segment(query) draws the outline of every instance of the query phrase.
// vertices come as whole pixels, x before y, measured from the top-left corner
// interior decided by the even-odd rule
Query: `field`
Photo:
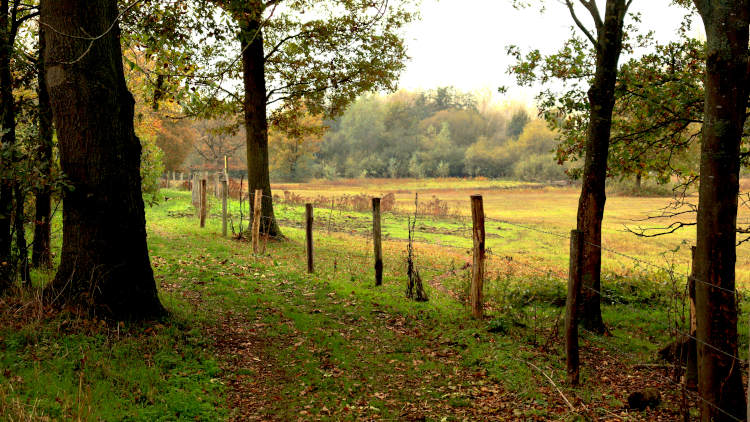
[[[567,270],[567,238],[571,229],[575,229],[578,198],[580,191],[578,186],[555,187],[518,182],[451,179],[418,180],[414,179],[396,180],[383,179],[369,180],[356,179],[331,182],[273,185],[276,192],[288,191],[308,198],[363,194],[370,196],[381,196],[393,191],[399,208],[406,213],[414,211],[414,196],[417,192],[422,203],[436,198],[448,204],[452,214],[470,216],[469,195],[483,194],[485,213],[488,219],[500,220],[552,233],[551,235],[502,224],[487,224],[487,230],[491,235],[486,243],[499,255],[527,256],[536,261],[546,262]],[[659,218],[641,222],[646,217],[658,215],[674,201],[671,197],[629,197],[609,193],[604,216],[602,246],[612,252],[603,253],[603,265],[612,271],[627,272],[633,268],[646,265],[621,254],[687,274],[690,261],[690,246],[695,245],[695,227],[688,226],[675,233],[657,237],[645,238],[627,232],[625,228],[653,228],[664,227],[677,220],[673,218]],[[737,251],[737,281],[743,285],[750,282],[750,249],[742,244]],[[741,206],[738,224],[750,221],[750,209]],[[690,195],[687,201],[697,205],[697,195]],[[695,217],[687,216],[680,221],[693,222]],[[750,182],[743,179],[743,186]]]
[[[443,180],[365,181],[273,186],[280,197],[276,209],[286,240],[269,239],[262,254],[254,255],[248,242],[221,237],[216,198],[206,228],[199,229],[188,191],[164,190],[167,200],[147,210],[149,246],[160,297],[171,314],[160,322],[115,324],[44,307],[38,290],[53,274],[35,273],[35,288],[0,302],[0,420],[447,420],[677,420],[681,414],[682,393],[672,367],[659,359],[656,351],[673,339],[672,327],[686,324],[682,303],[692,230],[662,238],[640,239],[622,231],[622,225],[666,206],[668,199],[609,197],[604,246],[643,261],[606,253],[603,314],[612,336],[600,337],[583,333],[583,385],[575,389],[566,385],[561,330],[567,262],[568,233],[575,223],[576,187],[547,187],[503,182]],[[315,274],[305,272],[304,231],[301,227],[304,198],[383,194],[395,192],[397,209],[384,215],[385,284],[373,286],[369,212],[315,207]],[[475,192],[484,194],[490,256],[486,289],[487,318],[472,321],[466,307],[469,248],[468,196]],[[449,215],[418,214],[416,261],[430,301],[417,303],[404,298],[406,217],[414,211],[414,191],[424,204],[436,197],[450,205]],[[641,412],[625,409],[628,393],[654,387],[662,392],[662,405]],[[747,254],[739,247],[738,274],[748,275]],[[241,204],[230,200],[233,225],[238,229]],[[742,357],[746,358],[748,325],[741,323]],[[673,276],[659,268],[673,266],[680,272]],[[695,415],[695,398],[685,396]]]

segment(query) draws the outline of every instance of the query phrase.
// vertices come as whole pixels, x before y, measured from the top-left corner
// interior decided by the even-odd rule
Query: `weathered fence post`
[[[483,200],[481,195],[471,195],[472,216],[473,226],[472,230],[473,244],[473,262],[472,271],[471,298],[472,316],[475,318],[482,318],[483,314],[483,288],[485,264],[485,221],[483,207]]]
[[[260,242],[260,229],[262,213],[262,209],[263,189],[256,189],[254,193],[253,221],[252,230],[252,236],[253,252],[257,254],[260,250],[259,246]]]
[[[313,205],[307,202],[305,216],[306,236],[307,265],[308,274],[314,272],[313,240]]]
[[[566,306],[565,333],[566,347],[566,361],[568,382],[574,386],[579,384],[580,364],[579,355],[578,332],[578,307],[581,288],[582,276],[583,246],[583,231],[572,230],[570,240],[569,274],[568,285],[568,292]]]
[[[193,174],[191,177],[191,202],[195,209],[198,210],[198,214],[200,212],[199,207],[200,209],[200,180],[197,174]]]
[[[375,285],[378,286],[382,285],[383,277],[383,264],[382,255],[381,232],[381,215],[380,204],[381,198],[372,198],[373,222],[373,234],[375,277]]]
[[[205,227],[205,223],[207,212],[207,188],[206,183],[207,183],[206,179],[201,179],[200,184],[200,227],[203,228]]]
[[[225,237],[227,236],[227,231],[228,209],[227,205],[228,197],[228,182],[226,176],[224,175],[221,182],[222,207],[222,236]]]

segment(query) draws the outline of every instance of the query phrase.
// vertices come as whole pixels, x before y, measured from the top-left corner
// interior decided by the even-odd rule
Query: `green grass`
[[[113,325],[41,308],[33,292],[9,299],[0,310],[0,420],[221,420],[242,415],[228,400],[227,382],[237,376],[266,394],[262,414],[280,420],[404,419],[410,417],[477,419],[503,412],[514,417],[567,418],[566,407],[544,377],[526,362],[532,362],[551,376],[569,397],[577,397],[593,409],[604,405],[616,410],[626,399],[626,389],[599,380],[599,369],[585,363],[600,358],[598,340],[584,336],[584,386],[574,389],[564,386],[564,354],[560,336],[565,289],[564,270],[566,242],[531,236],[511,226],[491,231],[503,235],[488,242],[493,250],[485,292],[489,316],[480,322],[469,318],[465,303],[469,273],[461,268],[469,258],[465,222],[420,216],[419,236],[432,242],[455,244],[459,249],[418,243],[417,256],[430,301],[420,304],[405,299],[405,244],[398,240],[406,237],[404,215],[386,214],[384,222],[385,285],[374,287],[367,213],[334,212],[329,236],[326,210],[316,210],[316,272],[308,275],[305,270],[304,230],[290,225],[302,218],[302,206],[277,205],[287,241],[268,243],[264,254],[252,255],[249,243],[221,238],[216,201],[206,227],[199,228],[186,192],[167,190],[169,200],[147,210],[149,247],[161,298],[171,315],[155,323]],[[674,286],[666,275],[620,265],[621,271],[606,273],[603,283],[608,299],[602,311],[613,336],[602,339],[605,356],[625,356],[612,364],[627,371],[627,364],[655,361],[655,350],[668,342]],[[271,364],[271,369],[251,359],[239,363],[219,347],[216,336],[228,320],[235,322],[254,357]],[[503,411],[496,402],[482,408],[483,399],[512,404]],[[240,204],[230,200],[230,212],[237,216]],[[742,322],[740,330],[745,345],[748,327]],[[36,272],[38,286],[50,275]]]

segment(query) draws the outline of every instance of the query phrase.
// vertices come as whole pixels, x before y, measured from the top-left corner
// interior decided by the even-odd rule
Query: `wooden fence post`
[[[570,240],[568,292],[566,306],[565,332],[566,348],[566,361],[568,382],[574,386],[579,385],[580,364],[579,355],[578,332],[578,309],[582,278],[583,244],[583,231],[572,230]]]
[[[473,247],[473,262],[472,271],[471,298],[472,316],[475,318],[482,318],[483,314],[483,288],[485,264],[485,221],[483,207],[483,200],[481,195],[472,195],[471,198],[473,229],[472,227]]]
[[[260,229],[262,213],[262,209],[263,189],[256,189],[254,193],[253,221],[252,230],[252,236],[253,252],[257,254],[260,250],[259,246],[260,242]]]
[[[382,243],[381,242],[381,213],[380,204],[381,198],[372,198],[373,222],[373,235],[375,275],[375,285],[378,286],[382,285],[383,277]]]
[[[203,228],[205,227],[205,223],[207,212],[207,192],[206,183],[207,183],[206,179],[201,179],[200,186],[200,227]]]
[[[228,182],[226,177],[222,177],[221,185],[222,205],[222,236],[225,237],[227,236],[227,231],[228,209],[227,205],[228,197]]]
[[[313,241],[313,205],[307,202],[306,207],[305,219],[306,233],[306,240],[307,262],[307,267],[308,273],[314,273]]]

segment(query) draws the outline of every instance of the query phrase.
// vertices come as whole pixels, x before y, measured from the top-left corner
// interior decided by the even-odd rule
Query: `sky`
[[[546,0],[546,11],[540,15],[538,7],[521,10],[513,9],[510,0],[422,0],[420,20],[409,25],[406,29],[405,38],[410,59],[400,81],[400,89],[429,89],[441,86],[453,86],[464,91],[484,91],[497,92],[497,87],[504,86],[509,88],[507,95],[495,95],[497,101],[510,98],[533,106],[533,98],[538,89],[516,87],[513,78],[507,74],[507,68],[513,61],[506,53],[506,46],[515,44],[524,52],[537,47],[543,52],[554,52],[569,34],[573,22],[568,11],[558,0]],[[676,33],[686,11],[670,5],[670,0],[634,0],[630,11],[640,12],[642,17],[642,27],[653,30],[658,40],[676,39]],[[591,20],[582,9],[578,15],[587,25]],[[604,10],[603,1],[599,0],[600,10]]]

